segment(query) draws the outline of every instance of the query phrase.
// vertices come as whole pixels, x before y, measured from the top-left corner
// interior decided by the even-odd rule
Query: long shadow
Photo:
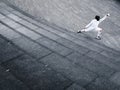
[[[120,4],[120,0],[116,0],[114,1],[118,4]]]
[[[116,0],[114,1],[120,2],[120,0]]]

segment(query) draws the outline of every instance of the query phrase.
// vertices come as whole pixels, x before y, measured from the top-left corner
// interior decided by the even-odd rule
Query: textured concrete
[[[7,41],[3,40],[2,41],[1,39],[2,43],[0,43],[0,63],[5,62],[16,57],[20,56],[22,53],[23,52],[21,52],[17,49],[12,46],[12,44]]]
[[[43,90],[62,90],[63,88],[71,83],[68,79],[66,79],[59,74],[55,72],[48,67],[45,67],[45,65],[35,62],[35,60],[30,57],[26,55],[23,56],[14,60],[3,65],[4,66],[5,66],[10,69],[13,74],[28,86],[32,89],[35,90],[40,90],[38,89]]]
[[[72,61],[70,62],[72,62],[79,65],[84,66],[90,70],[92,70],[94,72],[100,74],[98,75],[108,76],[114,73],[114,70],[113,70],[105,65],[98,62],[92,58],[85,56],[83,56],[79,53],[73,53],[67,57]]]
[[[0,90],[29,90],[29,88],[25,85],[24,84],[24,83],[17,79],[14,75],[7,71],[8,69],[7,70],[4,68],[0,66]]]
[[[70,86],[67,90],[85,90],[85,89],[79,86],[79,85],[74,84]]]
[[[96,75],[85,69],[81,67],[77,67],[77,66],[73,64],[69,61],[66,59],[55,54],[52,54],[46,57],[41,60],[39,61],[41,61],[48,64],[49,65],[57,71],[63,73],[64,74],[72,80],[78,83],[82,86],[86,85],[87,84],[92,81],[92,80],[96,78]]]
[[[88,90],[120,90],[120,87],[117,85],[109,81],[108,79],[104,78],[97,78],[96,80],[86,87],[87,89]]]
[[[0,2],[0,90],[120,90],[120,51],[115,49],[116,48],[111,48],[103,44],[102,41],[98,41],[94,39],[90,36],[86,34],[78,34],[74,32],[69,31],[45,21],[38,21],[36,20],[28,14],[21,10],[18,10],[17,8],[5,3]],[[119,28],[117,24],[113,23],[115,27]],[[95,10],[92,6],[91,9]],[[111,35],[108,32],[107,35]],[[112,38],[111,40],[115,42]]]
[[[118,85],[120,85],[120,72],[115,73],[111,78],[111,82],[112,81]]]

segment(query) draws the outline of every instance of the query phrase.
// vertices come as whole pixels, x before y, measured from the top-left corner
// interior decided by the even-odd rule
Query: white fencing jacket
[[[89,24],[85,26],[86,30],[87,28],[91,29],[95,29],[99,28],[98,25],[107,18],[107,16],[106,14],[103,18],[98,21],[95,19],[92,20]]]

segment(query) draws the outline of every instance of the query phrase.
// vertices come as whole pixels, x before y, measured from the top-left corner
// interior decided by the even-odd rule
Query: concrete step
[[[38,27],[46,30],[53,33],[53,34],[57,34],[59,36],[69,40],[74,41],[74,39],[77,40],[81,40],[81,45],[83,42],[85,48],[85,43],[86,45],[87,49],[89,45],[89,48],[93,50],[98,51],[98,52],[103,50],[106,51],[113,52],[111,53],[116,54],[120,52],[118,51],[117,51],[104,45],[102,45],[97,41],[93,39],[92,40],[92,41],[86,38],[85,37],[84,33],[83,35],[79,35],[75,33],[62,29],[58,28],[59,27],[55,27],[52,25],[51,27],[51,24],[49,28],[49,25],[44,25],[43,22],[41,23],[34,20],[26,16],[22,15],[20,15],[20,17],[23,16],[22,18],[28,21],[29,22],[34,24],[38,26]],[[14,12],[14,13],[18,15],[18,12]],[[93,49],[96,48],[100,48],[100,50],[98,49]],[[113,58],[112,56],[111,58]]]
[[[65,29],[63,33],[60,32],[59,31],[55,31],[55,29],[50,31],[57,34],[59,32],[59,35],[62,37],[67,39],[73,42],[83,46],[84,47],[85,45],[87,49],[89,46],[89,50],[90,48],[91,50],[99,52],[103,50],[105,52],[113,53],[111,54],[116,56],[116,54],[118,56],[119,55],[119,51],[117,51],[104,45],[99,44],[97,41],[89,40],[88,39],[86,40],[87,39],[82,36],[84,35],[80,36],[78,35],[77,37],[77,34],[69,31],[65,32],[67,31]],[[108,55],[105,55],[110,57],[107,58],[111,58],[116,59],[116,57],[115,58],[112,56],[109,56],[109,53]],[[61,30],[63,31],[62,28]],[[119,56],[118,58],[120,58]]]
[[[28,17],[27,16],[30,16],[30,17],[35,18],[30,15],[15,7],[16,7],[10,4],[8,5],[10,6],[10,9],[8,8],[6,10],[11,11],[11,12],[15,12],[15,14],[18,14],[19,12],[16,12],[15,9],[17,9],[18,11],[22,12],[22,14],[28,15],[27,16],[24,16],[24,15],[20,15],[23,16],[24,18],[28,19]],[[60,30],[60,29],[66,32],[66,30],[63,29],[64,29],[53,24],[51,24],[50,23],[48,24],[48,23],[44,22],[44,20],[41,22],[47,25]],[[112,52],[115,50],[109,48],[104,46],[102,48],[105,49],[112,51]],[[97,43],[94,43],[94,45]],[[74,34],[72,33],[73,36]],[[68,32],[70,32],[69,30]],[[77,36],[76,34],[75,36]],[[98,43],[99,45],[100,43]],[[100,46],[102,46],[101,44]],[[87,41],[88,42],[89,40]],[[13,9],[13,8],[15,8]],[[12,7],[12,8],[11,8]],[[29,20],[28,21],[29,21]],[[38,23],[38,22],[37,22]],[[78,37],[79,38],[79,37]],[[85,39],[85,38],[84,38]],[[86,41],[86,40],[85,40]],[[96,41],[95,41],[96,42]],[[93,43],[93,42],[92,42]],[[105,48],[104,47],[105,47]],[[108,49],[107,49],[108,48]],[[116,51],[115,52],[116,52]]]
[[[24,27],[19,28],[15,29],[5,26],[2,24],[1,25],[1,29],[0,34],[1,34],[6,37],[14,43],[25,50],[25,51],[29,53],[33,56],[37,58],[39,58],[45,53],[40,52],[43,50],[44,51],[45,48],[47,48],[47,49],[57,53],[64,56],[68,55],[74,50],[72,50],[69,48],[59,44],[56,42],[46,37],[40,35],[36,33],[31,31],[28,29]],[[28,42],[29,44],[27,47]],[[43,47],[44,47],[44,49],[42,48]],[[46,50],[45,51],[47,54]],[[30,33],[28,32],[30,32],[32,33]],[[36,42],[35,40],[36,38]],[[10,33],[12,34],[9,34]],[[49,54],[49,51],[48,52]],[[42,55],[39,55],[40,54]],[[42,47],[41,46],[42,45]]]
[[[68,40],[79,45],[94,51],[98,52],[102,52],[102,51],[111,53],[111,54],[115,56],[117,55],[118,57],[119,53],[119,52],[115,50],[113,50],[113,49],[102,45],[96,42],[88,41],[89,40],[86,41],[84,37],[80,36],[79,35],[76,39],[76,37],[72,37],[71,35],[77,36],[75,34],[71,32],[70,36],[69,34],[69,30],[67,34],[66,31],[62,32],[54,29],[49,28],[51,27],[45,27],[47,26],[39,25],[42,26],[43,29],[47,29],[48,31],[56,34],[63,38]],[[112,56],[109,56],[109,53],[108,55],[105,55],[110,57],[107,58],[111,58],[116,59],[116,57],[115,58]],[[82,37],[82,41],[81,39]],[[119,56],[118,58],[120,58]]]
[[[13,11],[14,14],[22,18],[23,18],[31,23],[33,23],[37,25],[40,26],[41,23],[35,21],[35,20],[33,20],[35,18],[31,16],[30,15],[18,9],[16,9],[27,15],[28,15],[26,16],[18,12],[18,11]],[[102,47],[103,49],[106,50],[106,49],[113,52],[113,51],[116,52],[116,51],[113,50],[114,50],[103,45],[100,45],[100,43],[97,41],[93,39],[92,39],[93,41],[91,42],[91,40],[90,40],[90,43],[93,43],[93,41],[96,42],[94,44],[96,44],[96,43],[99,44],[101,48]],[[45,25],[47,25],[47,26],[51,26],[52,28],[59,29],[60,30],[60,28],[58,26],[56,26],[49,23],[50,24],[46,23],[46,22],[42,21],[42,24],[44,23]],[[76,36],[76,34],[75,35],[73,33],[70,33],[70,31],[68,31],[69,32],[69,34],[71,34],[73,35]],[[87,41],[89,41],[88,38],[83,38],[83,40],[85,40],[86,41],[85,39],[87,39]],[[64,32],[65,31],[66,32],[66,30],[63,29],[61,29]],[[27,16],[30,16],[31,18],[27,17]],[[83,37],[84,35],[82,35]],[[77,38],[79,38],[79,36]],[[86,36],[85,36],[86,37]],[[82,38],[82,37],[81,37]],[[103,46],[103,47],[102,47]]]
[[[34,40],[38,40],[36,41],[41,44],[46,46],[47,48],[51,48],[50,49],[59,53],[66,56],[67,55],[68,55],[73,51],[65,49],[63,46],[62,47],[63,44],[66,47],[79,52],[83,54],[85,54],[91,50],[93,51],[97,51],[97,53],[100,53],[108,57],[109,59],[109,54],[112,54],[111,58],[112,57],[117,56],[115,55],[114,54],[114,53],[105,51],[100,48],[96,47],[93,47],[94,46],[86,42],[82,41],[77,38],[77,39],[74,37],[70,35],[67,35],[66,31],[60,31],[53,29],[48,26],[44,25],[45,24],[39,23],[37,26],[35,23],[35,26],[32,22],[32,21],[37,22],[32,19],[28,17],[27,16],[27,20],[30,20],[31,22],[27,22],[26,20],[22,19],[19,17],[13,14],[9,14],[5,17],[9,19],[6,21],[10,20],[11,21],[11,19],[15,21],[12,21],[13,22],[15,23],[16,22],[19,24],[12,27],[17,29],[16,30],[21,33],[29,37]],[[48,38],[42,38],[40,37],[43,37],[43,36]],[[3,20],[3,17],[2,19],[5,23],[7,22]],[[48,43],[46,44],[45,42],[49,42],[49,45]],[[62,45],[60,46],[59,44],[58,46],[58,42],[60,44]],[[8,23],[6,23],[9,25],[12,25]],[[22,28],[20,26],[21,25],[23,25]],[[119,54],[118,57],[115,58],[119,58]],[[20,28],[18,28],[16,27],[20,27]],[[31,25],[33,26],[28,26]],[[30,32],[29,34],[27,33]],[[32,34],[35,33],[37,34]],[[70,33],[73,34],[75,33]],[[92,47],[88,47],[91,46],[92,46]],[[27,27],[26,25],[27,23]],[[40,38],[42,39],[38,39]],[[29,29],[26,29],[27,28]],[[41,41],[42,40],[42,43]],[[54,48],[55,47],[57,48]],[[63,50],[62,48],[63,47]],[[61,48],[61,51],[60,49]]]
[[[64,29],[62,29],[58,27],[55,27],[51,25],[51,27],[52,27],[58,30],[60,30],[62,32],[66,33],[67,34],[71,36],[79,39],[85,41],[85,42],[91,43],[91,44],[94,44],[95,46],[99,46],[100,48],[104,49],[104,50],[111,51],[115,53],[115,52],[120,52],[113,49],[104,45],[103,45],[100,43],[101,42],[95,39],[94,39],[94,37],[93,38],[92,37],[89,37],[88,33],[87,35],[86,34],[78,34],[76,32],[72,32]],[[88,35],[88,36],[87,35]]]
[[[36,24],[39,27],[44,29],[46,29],[51,32],[53,31],[53,33],[57,34],[56,33],[60,35],[63,31],[62,32],[58,33],[59,31],[57,30],[56,32],[55,30],[50,30],[54,28],[46,27],[47,26],[41,23],[38,22],[35,22],[36,21],[26,16],[19,14],[20,13],[15,11],[13,13],[16,14],[18,16],[30,22],[30,23],[33,23]],[[95,45],[90,45],[95,47]],[[76,38],[73,38],[73,39],[76,39]],[[96,45],[98,47],[98,45]],[[83,38],[83,39],[85,39]],[[65,33],[65,32],[64,32]],[[67,34],[68,34],[68,33]],[[72,38],[72,37],[71,37]]]
[[[22,33],[33,39],[36,39],[40,37],[36,34],[33,35],[33,34],[31,34],[31,31],[35,31],[35,33],[38,33],[43,35],[53,40],[55,40],[57,39],[60,38],[61,35],[64,37],[68,39],[72,38],[72,39],[76,39],[69,36],[66,36],[66,34],[60,34],[60,36],[57,35],[58,33],[56,33],[55,34],[51,32],[46,30],[44,30],[40,28],[37,29],[34,28],[34,30],[33,30],[33,26],[30,26],[28,27],[28,26],[26,26],[27,24],[26,23],[22,23],[22,25],[26,26],[26,28],[28,28],[29,30],[26,29],[25,28],[21,28],[21,29],[20,28],[16,29],[17,31],[19,31],[20,33]],[[95,47],[93,47],[93,45],[90,45],[84,42],[81,42],[83,46],[84,45],[85,46],[86,45],[86,47],[91,46],[90,49],[94,50],[99,52],[101,52],[102,50],[98,48]],[[2,19],[2,21],[10,26],[11,25],[11,22],[10,23],[7,23],[8,20],[7,21],[5,21]],[[19,25],[21,23],[21,20],[19,22],[17,21],[16,22],[18,22]],[[12,28],[16,28],[16,26],[12,26]],[[29,34],[29,36],[27,35],[27,32],[30,32]],[[35,38],[32,38],[32,36],[36,36]],[[14,20],[16,20],[16,18],[13,18]],[[6,16],[6,18],[9,18]],[[14,22],[12,21],[12,22]],[[13,15],[12,15],[13,16]],[[23,21],[23,20],[22,20]],[[19,27],[19,26],[18,26]],[[32,28],[31,27],[32,27]],[[36,28],[37,28],[37,27]],[[26,30],[27,30],[27,31]],[[25,32],[26,31],[26,32]],[[33,32],[34,33],[34,32]],[[37,35],[37,36],[36,35]],[[79,42],[80,42],[80,41]]]

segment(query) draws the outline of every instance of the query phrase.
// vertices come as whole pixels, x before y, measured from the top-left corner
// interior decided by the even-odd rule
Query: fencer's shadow
[[[94,41],[95,39],[94,35],[95,37],[97,33],[97,32],[92,31],[88,33],[82,33],[84,38],[90,41]]]
[[[115,0],[116,4],[120,4],[120,0]]]
[[[120,0],[115,0],[115,1],[120,3]]]
[[[95,39],[90,36],[86,36],[83,38],[86,38],[88,40],[92,40]]]

